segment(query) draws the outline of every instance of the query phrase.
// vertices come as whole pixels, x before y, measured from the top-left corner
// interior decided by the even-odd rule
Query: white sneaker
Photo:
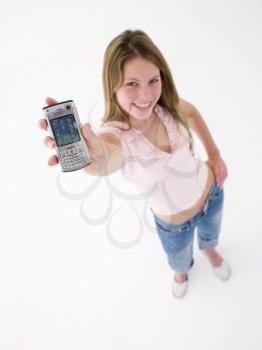
[[[225,281],[229,279],[231,275],[231,269],[228,263],[224,260],[222,260],[222,263],[217,267],[212,266],[215,273],[222,281]]]
[[[172,291],[173,295],[177,298],[183,298],[187,291],[188,285],[188,275],[187,278],[184,282],[178,282],[175,280],[175,276],[174,278],[172,286]]]

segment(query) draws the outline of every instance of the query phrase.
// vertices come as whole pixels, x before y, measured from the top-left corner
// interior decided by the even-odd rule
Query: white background
[[[195,349],[262,349],[261,327],[262,320],[261,245],[262,224],[261,205],[261,72],[262,52],[261,30],[262,6],[259,0],[226,0],[214,1],[202,0],[122,1],[38,0],[6,1],[0,0],[1,72],[0,87],[1,109],[1,183],[0,288],[0,348],[5,350],[14,349],[90,349],[94,350]],[[71,174],[60,174],[59,167],[49,168],[46,160],[54,153],[43,145],[43,139],[47,134],[39,129],[37,124],[42,115],[45,97],[50,96],[60,101],[71,99],[75,100],[82,123],[92,120],[94,127],[98,127],[103,113],[102,67],[105,48],[114,37],[126,29],[142,29],[152,38],[164,55],[171,69],[179,95],[196,106],[207,123],[228,167],[229,175],[225,183],[225,207],[219,250],[232,267],[232,278],[227,282],[222,282],[216,278],[208,262],[195,245],[195,264],[191,273],[188,293],[183,300],[174,299],[170,289],[173,276],[153,226],[153,218],[148,210],[144,213],[144,202],[127,200],[118,197],[103,179],[91,194],[75,200],[63,195],[57,186],[58,175],[63,188],[72,193],[82,193],[98,179],[78,172]],[[81,204],[90,218],[99,218],[107,211],[110,195],[114,200],[107,222],[95,226],[87,223],[81,215]],[[142,239],[125,249],[109,240],[109,216],[111,231],[119,242],[126,242],[136,237],[143,222]],[[117,173],[109,178],[120,186],[125,186]],[[198,149],[204,160],[206,155],[200,143]]]

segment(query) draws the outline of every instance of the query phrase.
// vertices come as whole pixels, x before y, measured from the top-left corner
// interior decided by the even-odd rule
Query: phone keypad
[[[86,157],[82,147],[77,145],[76,146],[72,146],[60,151],[59,156],[61,163],[62,168],[66,170],[81,168],[89,164],[88,160]]]

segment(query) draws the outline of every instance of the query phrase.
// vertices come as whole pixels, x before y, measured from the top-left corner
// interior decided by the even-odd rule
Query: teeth
[[[140,107],[145,108],[150,106],[150,102],[149,104],[134,104],[138,107]]]

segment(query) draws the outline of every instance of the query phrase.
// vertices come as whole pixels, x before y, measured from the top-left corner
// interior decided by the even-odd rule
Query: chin
[[[135,113],[136,114],[130,113],[131,116],[137,120],[142,121],[149,119],[152,114],[152,110],[151,112],[145,115],[142,115]]]

